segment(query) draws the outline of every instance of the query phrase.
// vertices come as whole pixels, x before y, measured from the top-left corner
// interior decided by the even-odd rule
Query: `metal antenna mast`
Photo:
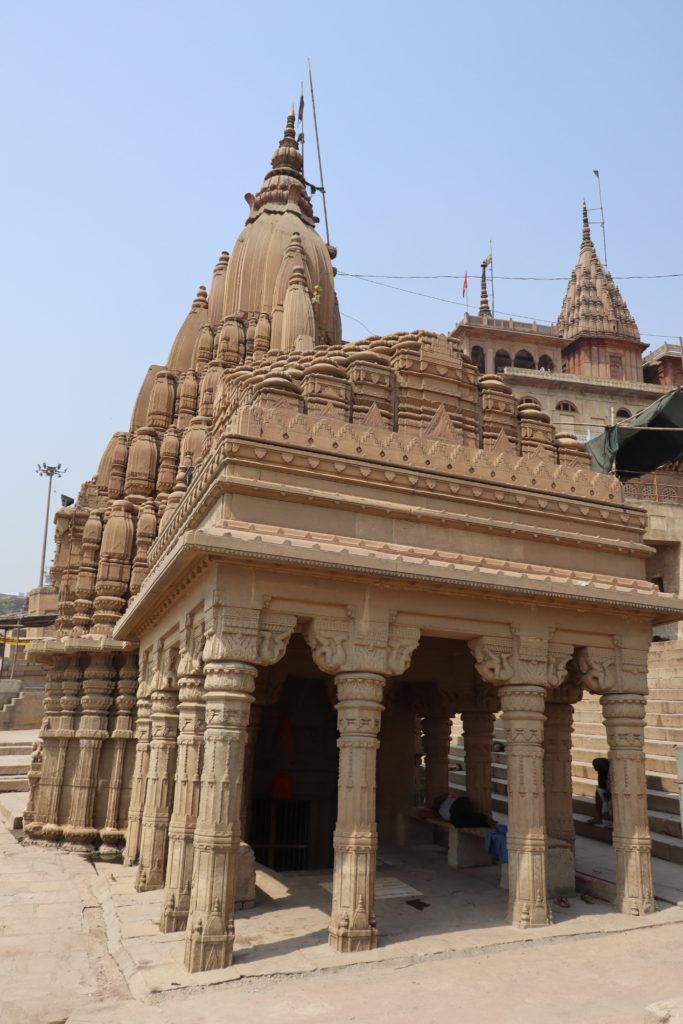
[[[607,266],[606,236],[605,234],[605,222],[604,211],[599,170],[594,169],[593,172],[597,179],[598,183],[601,218],[601,226],[603,238],[604,262],[606,268]]]
[[[320,191],[322,195],[326,237],[327,244],[330,245],[329,226],[323,175],[316,110],[312,73],[310,57],[308,59],[309,80],[312,106],[313,118],[317,152],[320,180]]]
[[[50,466],[44,463],[38,465],[36,471],[39,475],[48,477],[48,491],[44,531],[41,559],[40,575],[38,585],[41,589],[44,584],[44,571],[49,520],[49,515],[51,498],[52,482],[53,476],[58,478],[64,475],[67,471],[66,469],[62,470],[62,465]]]

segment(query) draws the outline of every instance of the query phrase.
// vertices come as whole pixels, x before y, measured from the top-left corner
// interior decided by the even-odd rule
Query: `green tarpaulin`
[[[593,470],[607,474],[614,471],[618,477],[626,480],[652,471],[667,463],[683,456],[683,430],[659,430],[651,428],[683,428],[683,389],[678,389],[662,397],[637,415],[605,429],[603,433],[585,445],[592,456]]]

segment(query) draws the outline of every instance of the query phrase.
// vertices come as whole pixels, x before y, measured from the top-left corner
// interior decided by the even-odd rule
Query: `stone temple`
[[[291,114],[260,191],[247,197],[250,214],[231,252],[220,255],[208,293],[201,287],[163,365],[149,368],[126,431],[115,434],[75,506],[57,513],[58,635],[31,645],[47,672],[42,755],[34,761],[25,830],[31,839],[138,865],[137,888],[164,890],[161,931],[186,931],[186,967],[193,973],[232,962],[235,906],[247,900],[254,858],[277,869],[333,867],[329,941],[339,951],[371,949],[378,941],[374,894],[377,844],[406,842],[406,819],[416,804],[416,722],[424,738],[427,801],[447,789],[451,718],[462,716],[470,800],[485,813],[491,804],[491,740],[495,714],[502,712],[508,763],[509,923],[520,927],[549,926],[554,874],[574,861],[571,765],[572,708],[585,692],[600,696],[612,770],[618,911],[638,915],[654,911],[643,748],[647,653],[654,626],[683,618],[683,601],[646,581],[645,512],[626,504],[618,479],[594,474],[582,443],[556,430],[534,404],[517,400],[501,375],[480,373],[455,336],[419,331],[342,344],[331,249],[317,234]]]

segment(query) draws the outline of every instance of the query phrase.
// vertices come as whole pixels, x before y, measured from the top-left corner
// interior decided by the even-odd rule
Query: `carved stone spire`
[[[248,220],[255,219],[263,210],[273,206],[288,206],[308,224],[312,225],[318,220],[314,216],[303,173],[303,159],[296,139],[294,107],[292,107],[287,117],[284,133],[271,159],[271,170],[266,174],[263,184],[255,197],[248,194],[246,198],[250,206],[250,216]]]
[[[481,286],[480,299],[479,316],[491,316],[491,311],[489,305],[487,290],[486,273],[487,261],[482,261],[481,266]]]
[[[282,323],[281,347],[286,350],[308,351],[314,348],[315,342],[315,322],[311,298],[306,283],[303,265],[294,266],[289,283],[284,304]]]
[[[209,318],[207,292],[205,286],[201,285],[188,313],[179,330],[168,357],[167,369],[176,374],[191,368],[194,350],[199,335],[203,326],[207,323]]]
[[[640,341],[639,330],[610,273],[606,271],[597,254],[590,233],[587,208],[584,201],[582,209],[582,241],[578,261],[571,275],[557,324],[564,338],[570,340],[585,335],[600,335],[635,341]]]

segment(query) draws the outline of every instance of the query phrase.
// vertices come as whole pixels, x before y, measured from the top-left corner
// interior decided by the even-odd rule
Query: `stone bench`
[[[448,865],[454,869],[467,867],[488,866],[495,862],[486,852],[484,846],[484,836],[491,830],[487,827],[468,827],[454,828],[450,823],[435,815],[423,816],[418,809],[412,808],[404,813],[405,821],[402,830],[403,839],[402,844],[408,841],[407,834],[415,831],[413,824],[425,825],[444,833],[448,843]]]

